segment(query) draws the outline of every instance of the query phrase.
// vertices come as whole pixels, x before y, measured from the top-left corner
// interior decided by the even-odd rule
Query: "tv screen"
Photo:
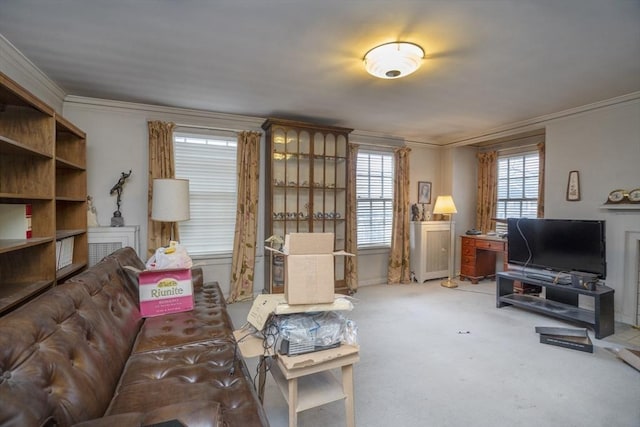
[[[606,278],[605,221],[597,220],[530,219],[524,218],[511,218],[507,220],[508,228],[508,263],[528,267],[563,272],[577,271],[595,274],[602,279]]]

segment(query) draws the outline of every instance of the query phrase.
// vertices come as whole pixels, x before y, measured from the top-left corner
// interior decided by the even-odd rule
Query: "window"
[[[539,156],[537,152],[528,152],[515,155],[498,157],[498,183],[497,192],[498,196],[496,214],[497,218],[503,219],[520,217],[531,218],[537,217],[539,170]],[[498,232],[506,232],[506,224],[497,223],[496,227]]]
[[[237,189],[236,174],[237,141],[235,136],[218,136],[174,133],[174,142],[176,177],[190,179],[190,220],[179,223],[180,237],[181,242],[187,249],[190,255],[220,254],[232,252],[235,226]]]
[[[359,247],[384,246],[390,246],[391,242],[394,173],[393,168],[393,154],[389,152],[372,151],[360,150],[358,154],[356,172],[357,220],[357,238]]]

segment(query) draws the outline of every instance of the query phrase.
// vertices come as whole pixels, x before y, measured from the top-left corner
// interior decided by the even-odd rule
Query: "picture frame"
[[[567,188],[566,197],[566,201],[580,201],[581,197],[580,191],[579,174],[580,173],[576,170],[569,172]]]
[[[418,198],[417,200],[419,204],[431,204],[431,194],[432,182],[420,181],[418,183]]]

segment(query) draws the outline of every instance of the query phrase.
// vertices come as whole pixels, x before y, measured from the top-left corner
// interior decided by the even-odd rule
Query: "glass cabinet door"
[[[335,250],[345,249],[346,227],[346,203],[348,135],[350,129],[322,127],[297,122],[269,119],[263,124],[266,134],[268,164],[266,168],[266,209],[265,234],[267,238],[274,235],[283,239],[287,233],[298,232],[330,232],[335,234]],[[269,292],[283,292],[274,283],[273,276],[274,266],[273,262],[267,262],[265,289]],[[344,257],[336,257],[336,287],[344,286]],[[280,272],[279,265],[274,268]]]

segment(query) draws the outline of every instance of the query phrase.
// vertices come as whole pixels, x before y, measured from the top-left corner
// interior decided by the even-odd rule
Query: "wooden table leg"
[[[353,365],[349,364],[342,367],[342,375],[343,389],[345,396],[346,423],[347,427],[355,427],[354,395],[353,376]]]
[[[293,378],[288,380],[288,385],[289,397],[288,401],[289,405],[289,427],[297,427],[297,411],[298,389],[298,382],[297,378]]]
[[[267,361],[265,355],[261,355],[259,361],[259,366],[258,389],[258,394],[260,402],[264,405],[264,394],[266,379],[266,365]]]

